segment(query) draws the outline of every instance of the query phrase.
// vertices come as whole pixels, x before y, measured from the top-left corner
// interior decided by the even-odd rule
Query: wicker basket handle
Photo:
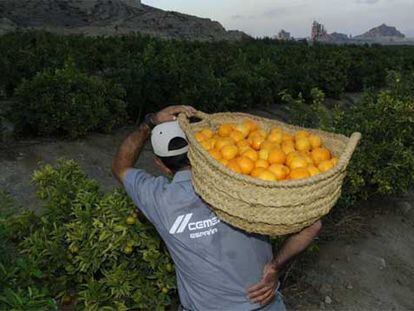
[[[349,162],[356,147],[361,138],[361,133],[357,132],[354,132],[351,136],[341,158],[341,160],[343,159],[347,163]]]
[[[188,116],[184,113],[180,113],[178,117],[178,121],[180,126],[184,132],[188,135],[189,126],[190,124]],[[197,110],[194,116],[194,117],[199,119],[202,120],[207,119],[209,116],[210,115],[201,111]]]

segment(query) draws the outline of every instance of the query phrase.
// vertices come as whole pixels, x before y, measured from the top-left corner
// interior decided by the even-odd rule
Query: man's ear
[[[163,163],[159,157],[155,156],[154,159],[154,161],[156,165],[160,170],[163,174],[168,175],[173,175],[173,172]]]

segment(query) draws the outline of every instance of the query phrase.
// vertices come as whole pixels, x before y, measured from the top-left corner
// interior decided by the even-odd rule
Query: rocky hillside
[[[109,35],[117,35],[136,32],[162,37],[206,41],[231,40],[238,40],[248,37],[245,33],[238,31],[226,31],[220,23],[207,19],[174,12],[165,11],[141,4],[140,0],[0,0],[0,34],[17,29],[43,29],[53,32],[64,34]]]
[[[383,24],[381,25],[373,28],[361,35],[355,37],[355,39],[366,39],[379,38],[386,37],[403,38],[406,36],[396,29],[396,27],[390,26],[385,25],[387,24]]]

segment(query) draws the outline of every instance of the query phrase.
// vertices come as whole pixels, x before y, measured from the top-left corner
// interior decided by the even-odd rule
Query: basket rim
[[[308,178],[295,180],[271,181],[267,181],[252,177],[253,176],[239,174],[231,170],[217,161],[213,159],[210,155],[195,138],[193,133],[189,129],[190,124],[186,116],[182,114],[179,116],[180,124],[185,124],[188,126],[182,126],[187,138],[190,142],[190,152],[197,146],[196,151],[201,153],[206,160],[221,172],[240,181],[248,182],[250,184],[263,187],[284,187],[288,188],[304,186],[327,179],[340,172],[345,170],[350,158],[346,151],[342,152],[338,160],[338,164],[332,169],[320,174],[312,176]],[[196,123],[207,122],[210,117],[230,116],[228,115],[235,116],[235,115],[246,118],[250,118],[260,122],[264,121],[273,122],[275,121],[290,129],[302,129],[320,133],[338,138],[348,140],[345,149],[349,146],[351,138],[353,138],[357,144],[362,134],[355,132],[349,137],[341,134],[333,133],[317,129],[307,128],[290,124],[276,119],[271,119],[250,114],[241,112],[222,112],[210,114],[202,113],[199,115],[202,120]],[[187,132],[190,132],[190,136]]]

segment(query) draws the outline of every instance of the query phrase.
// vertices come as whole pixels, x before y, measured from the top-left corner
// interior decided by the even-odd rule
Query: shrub
[[[414,74],[402,76],[394,72],[390,72],[387,77],[387,87],[378,92],[370,90],[365,92],[363,98],[349,109],[338,107],[330,111],[323,106],[320,99],[307,106],[302,98],[295,99],[285,96],[285,100],[297,107],[291,110],[292,122],[305,126],[321,128],[328,131],[337,132],[348,136],[357,131],[362,133],[362,139],[353,156],[348,169],[348,176],[345,181],[340,202],[341,206],[352,206],[356,201],[366,200],[375,195],[398,195],[408,191],[414,182],[414,146],[413,142],[414,132]]]
[[[68,136],[72,138],[84,135],[90,131],[96,130],[109,131],[115,126],[120,124],[125,118],[125,104],[123,100],[124,92],[122,88],[112,83],[93,76],[88,76],[78,71],[72,63],[67,63],[64,68],[53,71],[46,71],[39,73],[31,80],[24,80],[16,90],[17,102],[11,111],[11,118],[15,121],[20,132],[44,135],[59,135]]]
[[[73,302],[78,309],[99,310],[103,309],[112,310],[162,310],[171,303],[171,298],[175,293],[175,275],[171,260],[155,229],[147,223],[138,219],[133,205],[124,192],[118,190],[108,193],[102,193],[95,181],[88,179],[76,163],[72,161],[61,161],[56,168],[47,165],[34,173],[33,179],[38,188],[37,195],[46,202],[44,213],[37,218],[37,225],[28,232],[21,232],[22,227],[16,224],[24,220],[25,215],[15,216],[2,223],[7,227],[9,237],[16,236],[21,237],[17,243],[17,248],[27,268],[21,269],[17,276],[19,284],[27,285],[27,280],[32,280],[30,286],[34,285],[63,303]],[[22,286],[15,288],[10,287],[19,297]],[[0,298],[0,310],[7,306]],[[15,261],[14,268],[19,264]]]

